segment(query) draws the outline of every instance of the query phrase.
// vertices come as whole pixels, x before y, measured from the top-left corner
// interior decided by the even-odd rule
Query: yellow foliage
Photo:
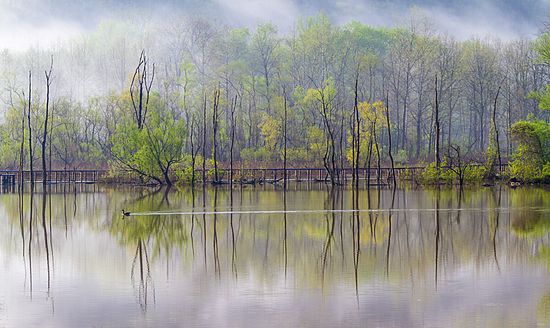
[[[279,140],[281,136],[282,126],[281,121],[269,116],[266,116],[264,120],[260,123],[259,128],[260,126],[260,132],[265,141],[265,145],[267,149],[271,151],[275,149]]]
[[[312,153],[310,157],[315,159],[319,162],[323,157],[325,146],[325,138],[323,130],[315,126],[312,126],[307,129],[307,140],[309,151]]]
[[[369,141],[375,132],[379,141],[381,129],[387,127],[385,116],[386,107],[384,105],[381,101],[377,101],[372,104],[366,101],[358,103],[358,108],[360,119],[360,127],[359,132],[360,136],[360,153],[364,155],[368,154],[368,149]],[[353,163],[353,153],[350,147],[347,152],[348,162]],[[348,136],[348,144],[352,145],[352,137],[350,133]],[[371,147],[375,148],[375,143],[373,138]]]

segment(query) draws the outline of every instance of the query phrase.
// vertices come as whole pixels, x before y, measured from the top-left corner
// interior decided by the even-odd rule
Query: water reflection
[[[0,279],[9,283],[0,293],[0,325],[21,326],[40,323],[46,326],[72,326],[76,324],[165,326],[184,321],[192,325],[251,326],[364,326],[365,321],[376,326],[473,325],[518,326],[549,325],[550,273],[550,191],[539,188],[511,190],[505,187],[465,190],[439,189],[430,190],[386,189],[354,190],[310,185],[306,188],[292,185],[286,191],[275,187],[251,188],[208,188],[193,190],[114,189],[72,186],[52,186],[51,190],[0,195],[0,209],[2,221],[0,252]],[[157,213],[123,218],[120,214],[122,207],[136,213]],[[320,213],[295,213],[299,210],[327,210]],[[85,299],[88,307],[78,306]],[[259,214],[256,210],[274,211]]]
[[[153,303],[155,300],[155,293],[154,284],[151,275],[148,252],[146,242],[145,244],[140,238],[137,243],[136,252],[132,261],[132,265],[130,277],[134,290],[137,294],[137,299],[140,306],[143,311],[147,310],[149,293],[151,292],[153,296]],[[136,261],[138,265],[139,277],[139,281],[136,283],[135,275]]]

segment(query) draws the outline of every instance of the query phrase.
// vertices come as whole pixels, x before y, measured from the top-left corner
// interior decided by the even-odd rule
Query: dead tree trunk
[[[435,80],[435,132],[436,136],[435,141],[435,154],[436,166],[438,174],[439,175],[440,166],[441,162],[440,153],[440,130],[439,109],[438,88],[438,80],[436,75]]]
[[[283,132],[283,136],[284,140],[283,141],[284,146],[283,155],[283,186],[286,191],[287,183],[287,102],[286,93],[283,89],[284,109],[284,113]]]
[[[392,146],[391,129],[389,113],[389,97],[387,92],[386,94],[386,119],[388,135],[388,152],[390,159],[391,163],[392,177],[394,190],[396,187],[395,166],[392,152]]]
[[[499,173],[502,166],[500,147],[499,137],[499,133],[496,120],[497,105],[498,99],[501,89],[501,85],[499,85],[497,92],[495,96],[493,110],[492,120],[494,132],[494,136],[497,154],[497,156],[499,168],[498,167]]]
[[[212,118],[213,122],[213,151],[214,173],[214,183],[220,183],[219,177],[217,157],[217,136],[219,121],[218,112],[219,108],[220,91],[218,87],[214,92],[213,101],[213,113]]]
[[[230,185],[232,190],[234,175],[233,168],[234,156],[233,151],[234,153],[235,133],[236,124],[235,119],[235,112],[237,104],[238,97],[239,96],[235,95],[234,100],[231,107],[230,117],[231,123],[231,135],[230,140],[231,138],[230,147]]]
[[[369,136],[368,148],[367,165],[367,188],[370,188],[371,172],[371,165],[372,153],[373,133],[373,127],[374,123],[371,123],[371,132]]]
[[[359,74],[357,71],[355,82],[355,93],[354,108],[353,131],[352,135],[353,137],[352,144],[353,142],[354,157],[352,161],[354,166],[353,171],[354,186],[357,188],[359,183],[359,169],[360,147],[360,118],[358,106],[358,84]]]
[[[381,170],[381,166],[380,149],[378,141],[378,139],[376,131],[376,125],[377,124],[373,123],[373,135],[374,143],[376,151],[377,159],[377,185],[380,186]]]
[[[134,72],[130,88],[130,94],[134,112],[134,116],[138,129],[142,129],[145,123],[147,114],[151,88],[154,79],[155,69],[154,63],[152,64],[151,77],[149,80],[148,76],[149,72],[148,67],[149,62],[144,50],[142,50],[138,64]]]
[[[32,71],[29,70],[28,97],[28,104],[27,119],[29,134],[28,138],[29,144],[29,164],[30,174],[31,190],[34,190],[34,169],[33,164],[34,158],[32,138],[31,112],[32,88]]]
[[[18,187],[20,192],[24,191],[23,190],[23,170],[25,158],[24,146],[25,138],[25,129],[26,107],[23,101],[23,103],[23,110],[21,118],[21,140],[20,144],[19,165],[19,185]],[[25,98],[24,95],[23,93],[23,98]]]
[[[51,76],[53,65],[53,57],[52,55],[49,71],[45,71],[46,85],[46,101],[45,112],[44,127],[43,134],[41,142],[42,160],[42,179],[43,191],[45,192],[46,187],[47,183],[47,160],[46,149],[48,133],[49,108],[50,94],[50,88],[52,80]]]
[[[325,137],[326,145],[324,159],[324,166],[328,173],[331,181],[331,185],[336,185],[339,181],[337,169],[336,158],[335,140],[334,133],[332,125],[332,108],[329,108],[328,100],[322,92],[321,96],[322,116],[324,124],[325,132],[326,136]]]
[[[191,177],[191,185],[194,189],[195,183],[196,176],[195,178],[196,157],[199,149],[195,149],[195,145],[193,135],[194,135],[195,125],[195,121],[193,118],[190,124],[190,138],[191,158],[191,170],[192,168]]]
[[[202,142],[202,183],[203,187],[205,186],[206,182],[206,149],[207,127],[206,120],[207,112],[206,114],[207,108],[207,102],[206,93],[204,93],[203,96],[203,113]]]

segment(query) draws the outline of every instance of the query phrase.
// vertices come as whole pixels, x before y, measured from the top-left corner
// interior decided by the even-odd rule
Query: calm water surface
[[[506,187],[467,189],[462,194],[453,189],[433,190],[406,189],[396,190],[330,190],[322,185],[292,185],[286,193],[271,186],[230,190],[226,188],[192,191],[121,189],[93,186],[82,187],[56,186],[50,195],[24,193],[22,205],[18,194],[0,194],[0,327],[119,327],[132,326],[155,327],[468,327],[550,327],[550,190],[538,188],[510,189]],[[121,212],[123,208],[136,214],[123,219]]]

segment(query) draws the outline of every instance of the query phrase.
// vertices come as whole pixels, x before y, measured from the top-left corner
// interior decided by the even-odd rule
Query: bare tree
[[[330,178],[331,184],[335,185],[339,183],[336,156],[336,148],[335,133],[333,124],[334,112],[334,108],[333,104],[334,96],[323,87],[323,88],[318,89],[318,95],[317,99],[321,108],[321,115],[323,122],[325,133],[325,152],[323,158],[323,164]]]
[[[277,32],[276,27],[270,24],[263,24],[257,27],[256,33],[253,37],[252,42],[252,47],[256,53],[257,58],[255,58],[258,62],[259,70],[264,80],[265,86],[265,96],[267,104],[267,113],[271,113],[271,77],[277,63],[277,51],[280,42],[276,36]]]
[[[238,97],[236,94],[231,105],[230,114],[231,126],[230,147],[230,182],[231,188],[233,185],[233,177],[234,175],[233,170],[234,154],[235,132],[236,127],[235,116],[235,111],[237,104]]]
[[[436,75],[435,80],[435,107],[434,105],[435,111],[435,132],[436,136],[435,141],[435,152],[436,166],[438,173],[439,171],[441,162],[440,155],[440,129],[439,108],[438,87],[438,78]]]
[[[286,190],[287,184],[287,149],[288,135],[287,137],[288,132],[287,127],[288,119],[287,114],[288,114],[286,90],[283,87],[283,99],[284,105],[283,126],[283,143],[284,147],[283,152],[283,185],[285,190]]]
[[[392,176],[393,184],[394,190],[396,186],[395,167],[394,160],[392,153],[392,142],[391,129],[389,113],[389,96],[390,95],[386,94],[386,112],[385,110],[387,127],[388,137],[388,154],[390,158],[391,164]]]
[[[207,134],[207,117],[206,119],[207,113],[207,103],[206,94],[207,93],[203,92],[203,104],[202,131],[202,181],[203,189],[206,183],[206,154]]]
[[[25,95],[23,91],[21,94],[13,90],[9,90],[10,106],[15,109],[16,107],[13,101],[13,97],[12,93],[16,93],[19,99],[19,103],[23,104],[22,108],[21,119],[21,128],[20,126],[21,132],[20,142],[19,157],[19,178],[18,176],[19,182],[19,187],[18,185],[19,192],[23,192],[23,172],[25,157],[24,145],[25,139],[25,128],[26,108],[25,99],[24,101]],[[20,204],[22,209],[22,202],[21,204]]]
[[[219,124],[220,90],[218,86],[214,91],[213,98],[213,111],[212,115],[213,133],[213,151],[214,173],[214,179],[213,183],[220,183],[219,176],[218,168],[217,153],[218,144],[217,143],[217,136]]]
[[[28,139],[29,145],[29,157],[30,175],[31,189],[34,190],[34,168],[33,166],[34,156],[32,138],[31,112],[32,90],[32,72],[33,71],[29,70],[28,81],[28,100],[27,121],[29,133]]]
[[[454,155],[449,155],[449,162],[448,164],[449,170],[453,172],[458,177],[460,187],[464,186],[464,182],[466,171],[471,167],[464,163],[463,155],[461,152],[460,146],[455,145],[451,145],[451,149],[454,151]]]
[[[196,178],[195,174],[196,160],[197,155],[200,147],[196,147],[196,146],[194,142],[195,124],[195,119],[193,118],[190,124],[190,129],[189,133],[190,139],[191,161],[191,175],[192,173],[191,180],[191,186],[194,187]]]
[[[492,120],[494,132],[494,140],[496,148],[498,163],[499,167],[499,171],[502,165],[500,146],[499,136],[499,132],[496,119],[497,108],[498,98],[501,90],[502,84],[503,83],[501,83],[498,88],[495,96],[493,110]]]
[[[358,106],[358,87],[359,73],[359,69],[357,69],[355,81],[354,98],[353,125],[352,123],[352,142],[353,168],[353,177],[354,187],[357,188],[359,184],[359,169],[360,147],[360,118]]]
[[[42,177],[43,181],[42,181],[44,192],[46,187],[47,181],[47,163],[46,165],[47,160],[46,149],[48,133],[49,110],[50,98],[50,88],[52,81],[53,58],[52,54],[49,71],[45,71],[46,85],[46,102],[45,111],[44,126],[42,138],[41,142],[42,160]]]
[[[134,72],[130,88],[130,94],[134,113],[134,118],[136,121],[137,127],[141,130],[145,124],[150,96],[151,89],[155,74],[155,64],[153,63],[150,72],[148,66],[149,62],[144,49],[142,50],[138,64]],[[147,76],[150,74],[150,78]]]

